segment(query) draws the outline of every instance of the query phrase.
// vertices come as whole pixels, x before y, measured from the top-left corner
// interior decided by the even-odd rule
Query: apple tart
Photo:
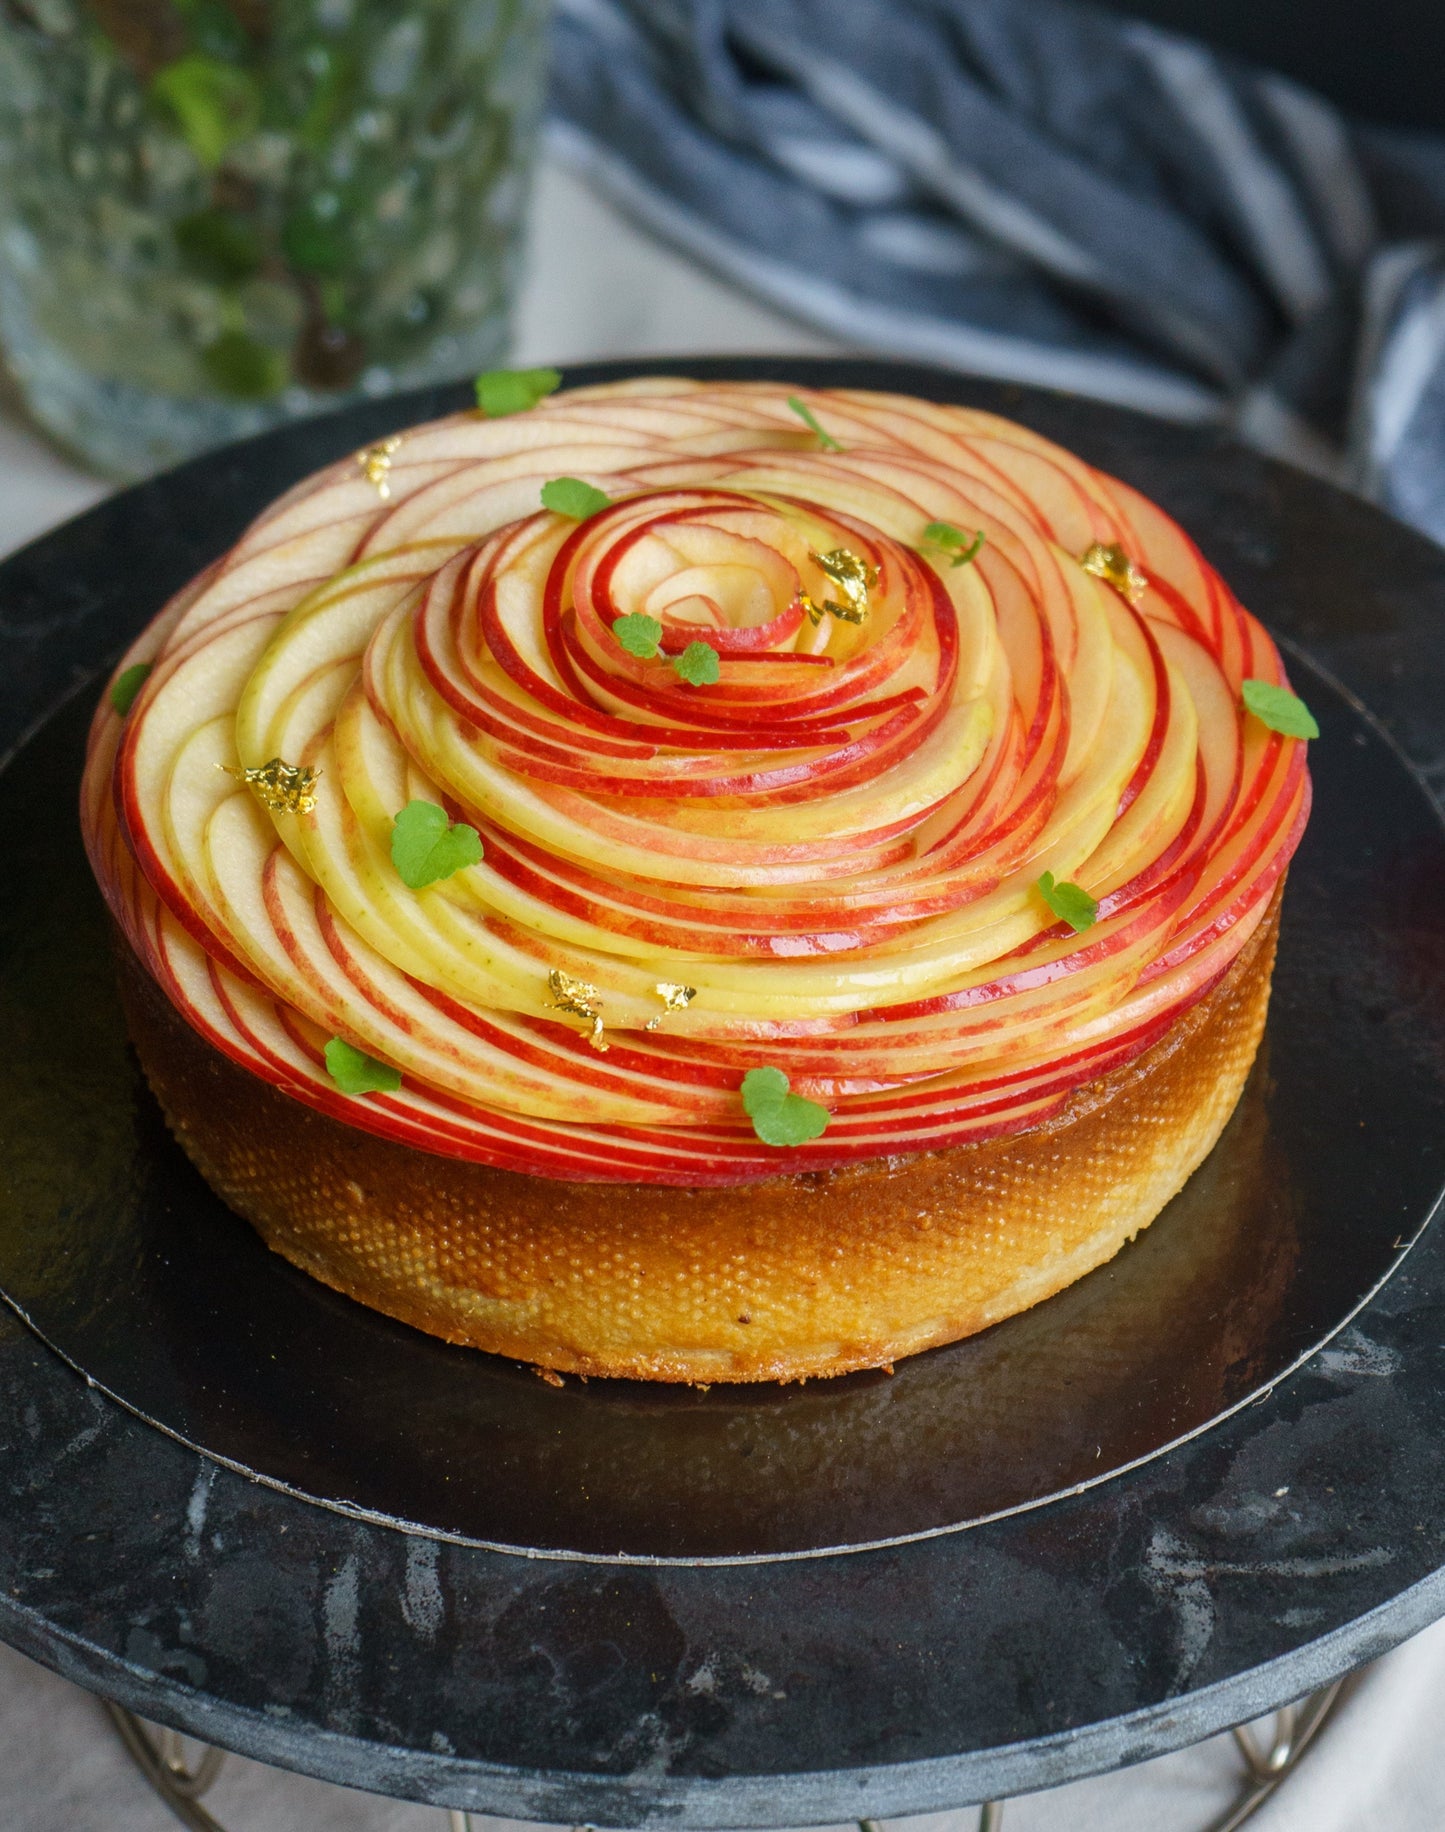
[[[288,1260],[343,1292],[433,1334],[559,1371],[697,1382],[801,1378],[875,1366],[983,1328],[1078,1279],[1149,1223],[1211,1149],[1237,1102],[1264,1026],[1282,881],[1310,806],[1304,740],[1314,729],[1268,636],[1173,521],[1135,491],[1019,426],[986,413],[880,393],[657,378],[549,393],[552,376],[483,377],[477,410],[409,430],[325,469],[285,495],[137,638],[96,712],[82,792],[85,842],[117,927],[126,1010],[139,1057],[177,1138],[215,1189]]]

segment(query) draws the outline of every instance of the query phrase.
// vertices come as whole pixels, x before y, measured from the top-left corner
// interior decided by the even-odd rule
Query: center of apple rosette
[[[607,795],[806,798],[875,776],[924,736],[945,713],[956,668],[955,612],[948,595],[914,553],[857,521],[798,502],[715,492],[654,492],[613,502],[576,524],[546,513],[485,548],[454,580],[462,606],[454,652],[466,687],[484,688],[494,667],[532,704],[509,703],[506,733],[493,703],[475,720],[482,737],[512,735],[508,764],[522,774]],[[455,705],[458,682],[435,665],[429,673]]]
[[[558,555],[557,569],[571,569],[561,595],[573,612],[566,633],[569,652],[594,694],[600,686],[632,707],[663,694],[666,717],[677,701],[676,683],[722,688],[708,704],[692,706],[708,722],[724,705],[768,706],[770,717],[806,717],[821,706],[838,706],[839,671],[885,639],[907,604],[902,571],[894,548],[873,531],[805,507],[732,495],[667,493],[623,501],[593,518]]]

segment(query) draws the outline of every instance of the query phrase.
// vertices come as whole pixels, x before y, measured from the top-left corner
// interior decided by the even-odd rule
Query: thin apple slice
[[[1243,678],[1285,679],[1273,644],[1176,526],[1143,498],[1024,429],[973,411],[842,390],[806,396],[842,451],[824,450],[775,385],[726,386],[658,379],[562,394],[507,420],[461,414],[339,463],[287,494],[131,650],[152,669],[127,717],[97,713],[82,796],[86,845],[111,907],[157,983],[204,1036],[294,1097],[389,1138],[533,1174],[708,1186],[1001,1135],[1054,1113],[1072,1090],[1145,1049],[1223,974],[1266,908],[1309,810],[1303,747],[1241,714]],[[395,815],[419,798],[479,828],[484,860],[415,892],[389,856]],[[736,1087],[759,1062],[778,1065],[834,1115],[823,1137],[780,1156],[753,1138]],[[401,1091],[349,1100],[326,1075],[322,1047],[334,1032],[403,1067]],[[270,811],[227,771],[276,756],[318,772],[311,811]],[[1077,564],[1090,541],[1118,540],[1147,580],[1137,608]],[[595,480],[612,505],[575,524],[541,509],[541,483],[568,474]],[[1098,919],[1080,935],[1053,918],[1036,885],[1045,870],[1098,896]],[[820,609],[832,586],[820,555],[849,551],[870,583],[860,617]],[[716,681],[682,680],[672,660],[699,638],[718,655]],[[659,653],[632,655],[612,626],[634,612],[656,623]],[[557,1009],[556,974],[582,981],[604,1027]],[[683,1010],[659,1002],[677,984],[693,990]]]

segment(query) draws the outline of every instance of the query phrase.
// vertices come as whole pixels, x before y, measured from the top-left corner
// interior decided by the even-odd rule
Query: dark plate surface
[[[0,777],[0,833],[29,832],[0,921],[0,1012],[8,1045],[0,1075],[0,1153],[16,1193],[0,1241],[0,1291],[45,1340],[98,1386],[168,1432],[241,1470],[327,1505],[501,1549],[641,1559],[757,1558],[853,1547],[958,1528],[1103,1479],[1198,1430],[1276,1381],[1337,1331],[1385,1278],[1433,1210],[1445,1172],[1445,1009],[1409,1000],[1418,912],[1445,878],[1445,835],[1427,795],[1390,747],[1337,691],[1318,678],[1299,680],[1324,728],[1312,750],[1316,808],[1290,879],[1267,1039],[1241,1105],[1214,1153],[1152,1228],[1108,1266],[1030,1312],[882,1373],[800,1385],[673,1389],[641,1382],[542,1383],[528,1367],[438,1342],[333,1293],[275,1256],[213,1196],[170,1139],[130,1055],[111,979],[103,915],[71,822],[33,820],[33,810],[74,807],[89,693],[33,738]]]
[[[317,1507],[218,1466],[103,1398],[0,1308],[0,1637],[154,1718],[266,1759],[379,1792],[563,1823],[704,1828],[795,1825],[925,1811],[1061,1782],[1178,1746],[1277,1706],[1380,1652],[1445,1611],[1445,1230],[1434,1226],[1344,1332],[1289,1377],[1209,1430],[1098,1487],[959,1533],[799,1562],[615,1568],[445,1544]],[[1149,492],[1186,525],[1246,602],[1361,696],[1433,786],[1445,790],[1445,552],[1351,498],[1236,447],[1214,431],[1170,426],[1070,397],[869,360],[684,359],[651,368],[902,389],[1009,413]],[[460,388],[381,403],[224,451],[106,504],[0,567],[0,752],[12,746],[279,490],[321,462],[465,399]],[[1377,866],[1397,924],[1399,974],[1358,1008],[1429,1081],[1445,1072],[1429,1013],[1445,1010],[1445,882],[1405,874],[1410,894]],[[2,830],[8,898],[37,829],[69,821],[69,809],[22,804]],[[1296,1047],[1319,1046],[1320,1002],[1354,996],[1352,963],[1298,990],[1307,1020]],[[1411,1146],[1396,1127],[1392,1088],[1372,1161],[1386,1190]],[[0,1160],[0,1226],[32,1196]],[[1337,708],[1322,696],[1330,723],[1316,760],[1324,800]],[[72,975],[108,986],[108,968],[75,952]],[[1307,913],[1295,880],[1290,947]],[[74,1158],[105,1148],[102,1136],[83,1131]],[[579,382],[650,365],[569,372]],[[1351,829],[1362,860],[1381,834]],[[1355,919],[1315,905],[1311,923]]]

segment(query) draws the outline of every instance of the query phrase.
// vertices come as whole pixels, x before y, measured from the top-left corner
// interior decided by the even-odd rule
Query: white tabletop
[[[828,352],[837,342],[771,310],[640,233],[554,164],[543,164],[537,192],[527,279],[518,310],[516,362],[557,364],[640,354]],[[1445,1626],[1442,1622],[1351,1682],[1345,1701],[1281,1793],[1250,1823],[1255,1832],[1437,1832],[1445,1825],[1445,1747],[1438,1730],[1445,1699]],[[0,1826],[7,1832],[161,1832],[176,1824],[128,1761],[97,1700],[0,1646]],[[1006,1832],[1200,1832],[1234,1800],[1240,1762],[1227,1736],[1122,1773],[1009,1803]],[[446,1832],[446,1814],[348,1791],[232,1757],[205,1805],[230,1832]],[[0,392],[0,555],[99,500],[107,488],[27,427],[13,397]],[[970,1811],[908,1822],[918,1832],[972,1832],[977,1816]],[[484,1832],[508,1832],[514,1822],[477,1819]]]

